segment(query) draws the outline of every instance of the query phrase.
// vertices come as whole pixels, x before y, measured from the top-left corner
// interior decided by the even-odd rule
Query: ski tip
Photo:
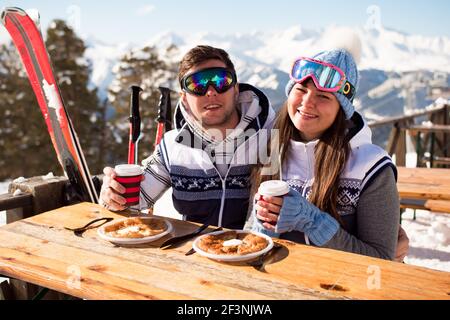
[[[16,7],[7,7],[2,9],[0,17],[3,24],[7,23],[6,22],[6,15],[11,13],[18,14],[22,16],[26,16],[27,14],[23,9]]]

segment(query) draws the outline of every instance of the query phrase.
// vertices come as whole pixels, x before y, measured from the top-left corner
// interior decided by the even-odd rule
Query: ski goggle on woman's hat
[[[345,73],[339,68],[332,64],[318,60],[306,57],[299,57],[294,62],[290,74],[290,78],[297,83],[301,83],[310,77],[319,90],[333,93],[337,92],[342,94],[351,101],[353,101],[356,91],[354,85],[347,81]]]
[[[225,68],[219,67],[214,67],[201,70],[186,75],[181,79],[180,83],[182,90],[188,93],[199,96],[204,96],[207,92],[209,86],[211,86],[219,93],[223,93],[227,91],[236,84],[237,78],[235,73]]]

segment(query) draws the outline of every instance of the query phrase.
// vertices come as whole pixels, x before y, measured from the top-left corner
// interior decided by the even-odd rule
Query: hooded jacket
[[[174,207],[182,216],[185,220],[237,229],[242,229],[247,216],[250,192],[250,165],[256,163],[260,147],[267,147],[267,130],[271,129],[275,115],[266,96],[259,90],[247,84],[239,84],[238,110],[241,115],[241,120],[237,127],[220,143],[214,142],[197,127],[180,101],[177,106],[174,117],[175,129],[167,132],[152,156],[143,161],[145,180],[141,182],[140,199],[140,209],[152,207],[156,201],[168,188],[172,187],[172,195]]]
[[[354,126],[349,133],[352,137],[350,140],[350,154],[340,178],[339,184],[338,203],[337,209],[340,216],[344,217],[348,215],[354,214],[361,194],[385,167],[390,167],[394,170],[395,178],[397,174],[396,168],[386,151],[376,145],[372,144],[372,134],[370,129],[359,114],[356,111],[352,119]],[[315,149],[319,140],[315,140],[308,143],[304,143],[291,140],[291,147],[290,158],[283,165],[283,180],[288,182],[290,186],[299,192],[305,197],[309,196],[314,181],[315,163]]]
[[[337,210],[343,223],[333,237],[323,247],[386,259],[394,260],[399,224],[399,200],[396,185],[397,170],[391,159],[385,151],[371,142],[371,131],[360,115],[356,111],[352,118],[354,126],[349,133],[351,137],[350,144],[351,149],[349,157],[339,180],[337,203]],[[289,186],[297,191],[305,198],[309,196],[314,182],[315,156],[315,150],[318,140],[305,143],[291,140],[289,156],[282,166],[282,172],[283,180],[288,182]],[[304,244],[312,244],[303,232],[296,231],[280,234],[276,234],[271,231],[258,229],[258,224],[250,220],[247,226],[270,235]]]

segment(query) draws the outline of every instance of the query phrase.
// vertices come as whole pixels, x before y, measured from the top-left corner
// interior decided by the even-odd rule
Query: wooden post
[[[0,300],[13,300],[14,298],[13,293],[9,284],[7,280],[3,280],[2,282],[0,279]]]
[[[395,152],[400,134],[400,130],[397,123],[396,122],[391,130],[387,145],[386,149],[389,155],[392,156]]]
[[[6,213],[7,223],[12,223],[12,222],[27,218],[40,213],[58,208],[64,205],[64,188],[67,178],[63,177],[56,177],[49,179],[43,179],[43,177],[34,177],[20,182],[14,182],[9,185],[9,193],[14,193],[17,189],[23,193],[32,195],[32,204],[21,208],[8,209]],[[20,300],[30,300],[43,288],[17,279],[10,279],[9,286],[12,292],[11,297]],[[43,299],[60,299],[61,294],[51,290]]]
[[[448,147],[449,147],[449,134],[445,134],[444,137],[444,143],[443,141],[445,148],[444,157],[449,157],[450,151]],[[444,110],[445,110],[444,122],[446,125],[450,124],[450,106],[448,105],[447,105]]]
[[[395,155],[396,153],[396,165],[399,166],[405,166],[406,164],[406,131],[404,128],[400,128],[399,131],[399,135],[398,140],[396,144]]]

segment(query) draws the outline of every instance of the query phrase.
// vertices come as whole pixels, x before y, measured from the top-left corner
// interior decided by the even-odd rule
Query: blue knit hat
[[[359,82],[359,75],[355,61],[351,54],[346,51],[347,50],[339,49],[338,50],[324,51],[311,58],[332,64],[338,67],[345,73],[347,80],[354,86],[356,91],[358,90]],[[338,100],[344,112],[347,119],[351,118],[354,112],[355,108],[352,102],[346,97],[343,94],[335,92],[334,94]],[[289,96],[289,94],[296,82],[291,79],[287,84],[285,90],[286,96]]]

